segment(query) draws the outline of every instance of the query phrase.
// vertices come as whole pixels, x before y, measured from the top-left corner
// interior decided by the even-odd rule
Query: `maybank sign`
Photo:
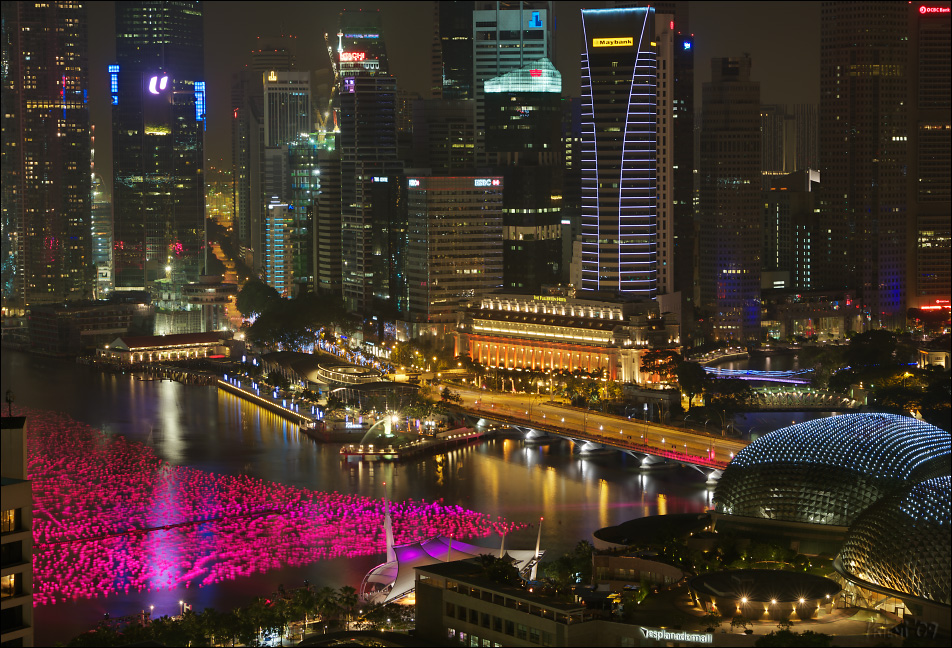
[[[613,47],[632,46],[634,45],[634,41],[633,37],[621,37],[617,38],[593,38],[593,47]]]
[[[661,629],[641,627],[640,629],[644,639],[650,639],[658,641],[671,642],[686,642],[713,645],[713,633],[701,633],[681,631],[670,631],[665,629]]]

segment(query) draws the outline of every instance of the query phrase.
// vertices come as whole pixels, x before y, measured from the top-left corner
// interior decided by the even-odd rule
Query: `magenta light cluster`
[[[28,417],[28,472],[34,492],[34,602],[36,606],[70,599],[93,598],[121,593],[204,586],[285,566],[299,566],[323,559],[377,554],[384,551],[383,501],[352,494],[316,492],[243,476],[218,475],[161,461],[148,446],[104,433],[61,414],[21,408],[20,414]],[[401,545],[441,534],[458,538],[481,537],[525,527],[456,506],[410,500],[391,503],[395,542]]]

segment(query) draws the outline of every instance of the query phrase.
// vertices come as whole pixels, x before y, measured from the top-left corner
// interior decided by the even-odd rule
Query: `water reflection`
[[[385,480],[392,499],[438,500],[533,526],[510,534],[505,543],[512,548],[533,548],[539,517],[545,517],[541,542],[551,555],[571,551],[579,539],[589,539],[593,530],[656,512],[663,496],[667,512],[700,512],[709,505],[710,493],[698,472],[679,468],[640,474],[636,460],[619,453],[608,453],[580,459],[569,441],[528,446],[520,439],[498,438],[396,466],[389,464],[348,464],[340,461],[339,444],[318,444],[276,415],[209,387],[186,386],[167,381],[137,381],[129,376],[103,374],[73,363],[5,351],[2,355],[3,390],[14,387],[18,403],[39,408],[50,407],[49,393],[57,393],[56,408],[109,434],[119,434],[150,444],[159,458],[176,464],[225,475],[244,475],[300,488],[381,498]],[[157,614],[174,614],[183,595],[197,610],[209,605],[222,609],[247,602],[253,596],[274,591],[278,584],[295,585],[305,580],[334,587],[358,584],[368,569],[379,562],[380,555],[356,559],[321,561],[298,568],[283,568],[196,590],[134,594],[93,601],[60,603],[36,609],[38,645],[69,639],[109,612],[113,617],[136,613],[155,604]],[[486,541],[498,545],[498,537]]]

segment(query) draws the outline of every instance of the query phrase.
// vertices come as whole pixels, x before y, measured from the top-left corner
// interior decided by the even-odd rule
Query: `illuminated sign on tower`
[[[154,95],[158,95],[162,91],[166,90],[168,83],[168,74],[163,74],[161,75],[153,75],[150,79],[148,85],[149,92]]]

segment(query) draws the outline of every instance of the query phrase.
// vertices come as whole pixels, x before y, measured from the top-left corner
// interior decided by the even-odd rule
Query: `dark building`
[[[682,332],[685,337],[691,336],[697,279],[694,272],[697,253],[694,180],[695,173],[694,126],[695,105],[694,98],[694,37],[689,33],[687,24],[681,25],[676,20],[673,50],[673,80],[672,121],[673,145],[668,153],[672,159],[672,173],[673,253],[669,257],[673,259],[673,290],[681,293]]]
[[[563,152],[563,170],[561,218],[563,246],[562,251],[562,283],[571,283],[570,271],[575,244],[581,233],[581,151],[582,135],[581,98],[562,98],[562,130],[561,137]]]
[[[371,188],[371,199],[374,207],[372,217],[372,241],[373,313],[383,315],[386,320],[405,318],[409,310],[409,290],[407,280],[408,221],[406,176],[402,175],[374,176]]]
[[[448,100],[473,99],[473,14],[475,3],[471,1],[448,1],[436,3],[436,36],[433,55],[433,85],[431,96]]]
[[[150,304],[148,294],[131,291],[117,295],[117,299],[41,305],[31,309],[28,322],[30,349],[34,352],[48,355],[65,356],[87,353],[119,336],[152,334],[156,312]]]
[[[761,107],[762,147],[762,168],[764,175],[764,189],[770,189],[770,176],[783,175],[806,169],[818,169],[817,140],[817,109],[816,105],[800,104],[790,107],[779,104],[768,104]]]
[[[3,303],[19,308],[31,305],[92,295],[95,273],[91,255],[90,188],[90,137],[87,98],[87,12],[82,2],[35,3],[31,2],[4,2],[2,6],[2,235],[2,255],[0,263]]]
[[[949,2],[927,3],[916,2],[906,6],[912,15],[909,19],[909,96],[906,102],[908,144],[907,203],[909,212],[906,231],[907,269],[907,306],[929,310],[948,308],[952,299],[952,165],[952,66],[949,53],[952,49],[952,6]]]
[[[790,288],[809,291],[814,289],[813,262],[813,243],[822,236],[819,219],[815,211],[815,199],[820,182],[819,171],[805,170],[786,175],[769,177],[769,186],[763,191],[763,244],[761,289],[786,289]]]
[[[821,15],[820,92],[820,127],[821,213],[828,226],[829,245],[817,250],[817,279],[827,287],[855,287],[872,326],[902,326],[906,315],[906,225],[909,215],[907,195],[908,59],[909,4],[881,2],[859,4],[824,2]]]
[[[760,300],[763,208],[761,204],[760,121],[760,83],[750,80],[751,58],[745,57],[712,59],[712,81],[703,85],[700,163],[700,271],[701,305],[712,318],[714,339],[744,344],[760,342]]]
[[[471,171],[474,167],[476,142],[474,104],[473,100],[417,99],[413,103],[412,166],[416,168],[429,168],[434,172],[452,175]]]
[[[539,59],[525,67],[486,81],[484,87],[487,155],[496,173],[502,176],[506,189],[503,202],[504,245],[503,254],[503,287],[526,292],[538,292],[544,284],[559,284],[562,276],[561,208],[563,171],[563,153],[561,143],[561,76],[548,59]]]
[[[340,131],[339,142],[341,157],[341,243],[342,291],[347,308],[354,312],[366,313],[374,302],[374,217],[373,190],[374,178],[398,175],[404,170],[397,153],[397,81],[388,72],[386,48],[381,30],[380,12],[345,11],[340,14],[338,61],[340,72]]]
[[[116,92],[113,110],[114,216],[115,224],[115,289],[149,288],[162,279],[178,286],[197,281],[203,267],[204,235],[204,209],[203,150],[205,109],[203,26],[202,8],[199,2],[149,2],[116,2]]]
[[[321,184],[316,206],[316,215],[317,219],[314,229],[315,240],[313,245],[316,269],[315,288],[318,293],[338,296],[342,294],[341,217],[341,161],[339,148],[332,150],[322,150],[318,152],[318,168],[320,172]],[[334,135],[333,140],[335,144],[338,138]]]

